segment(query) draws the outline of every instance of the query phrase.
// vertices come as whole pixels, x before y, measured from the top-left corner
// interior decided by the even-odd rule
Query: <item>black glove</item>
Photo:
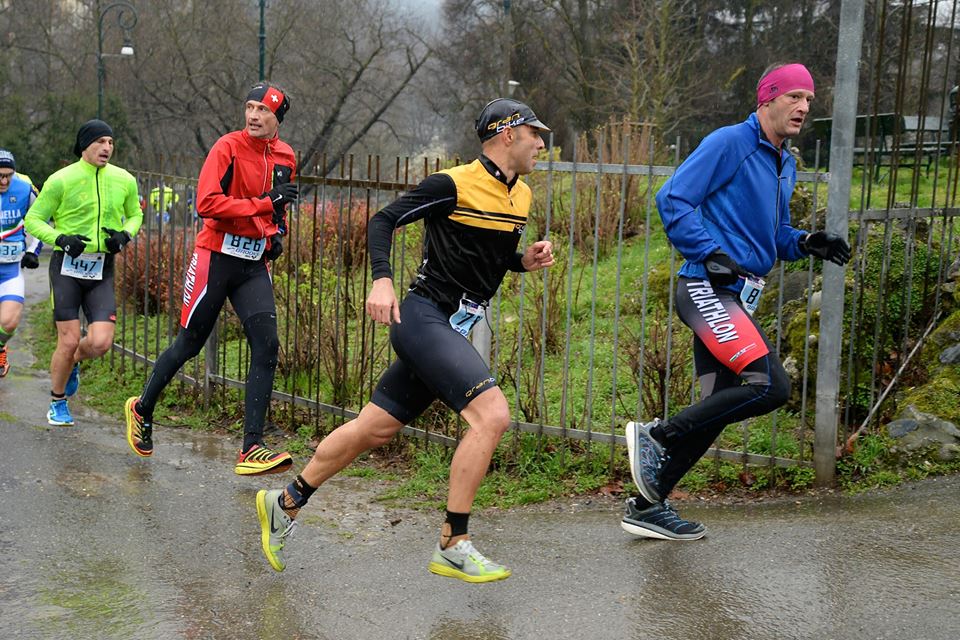
[[[800,243],[800,249],[806,253],[834,263],[839,266],[843,266],[850,260],[851,250],[847,242],[838,235],[822,231],[817,231],[806,236]]]
[[[109,236],[104,243],[109,253],[114,254],[119,253],[127,243],[131,242],[131,236],[126,230],[116,230],[104,227],[101,229]]]
[[[39,267],[39,258],[36,253],[30,252],[26,252],[23,256],[20,263],[21,267],[29,269],[35,269]]]
[[[299,191],[298,186],[293,183],[285,183],[274,186],[267,194],[273,204],[274,210],[273,222],[277,225],[284,214],[284,206],[297,200]]]
[[[750,274],[744,270],[726,253],[718,250],[708,256],[704,262],[704,266],[707,271],[708,278],[713,286],[729,286],[735,284],[741,275],[745,277]]]
[[[283,249],[280,237],[278,234],[271,237],[271,245],[269,249],[264,252],[265,258],[270,261],[274,261],[283,253]]]
[[[86,243],[90,242],[90,238],[82,235],[68,235],[62,234],[56,238],[55,243],[60,248],[72,258],[77,258],[84,252]]]

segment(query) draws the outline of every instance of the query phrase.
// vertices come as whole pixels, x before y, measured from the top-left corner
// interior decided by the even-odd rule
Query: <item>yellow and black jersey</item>
[[[463,295],[477,302],[487,302],[496,291],[508,270],[522,271],[521,256],[516,250],[527,219],[532,197],[529,186],[515,178],[507,184],[501,171],[491,160],[482,155],[474,162],[430,175],[414,189],[381,210],[371,219],[368,234],[368,248],[371,260],[373,278],[392,277],[389,260],[393,233],[397,227],[422,219],[425,225],[423,260],[410,290],[431,299],[452,312]]]

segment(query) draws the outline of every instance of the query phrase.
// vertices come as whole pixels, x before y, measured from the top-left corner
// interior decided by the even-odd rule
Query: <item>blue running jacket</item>
[[[721,128],[708,135],[667,181],[656,195],[657,206],[668,238],[686,260],[678,271],[679,275],[692,278],[707,278],[703,262],[714,251],[721,249],[733,258],[741,267],[755,275],[763,276],[770,272],[777,258],[791,261],[805,257],[797,243],[806,233],[790,226],[789,204],[796,181],[796,161],[787,150],[778,151],[762,134],[757,117],[754,112],[742,123]],[[732,289],[740,289],[742,281]]]

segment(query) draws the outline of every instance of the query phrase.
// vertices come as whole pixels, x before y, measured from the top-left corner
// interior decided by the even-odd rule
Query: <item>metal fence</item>
[[[573,149],[574,162],[543,161],[529,178],[535,197],[523,243],[546,237],[554,242],[557,265],[541,273],[508,275],[491,306],[488,322],[490,364],[513,409],[514,432],[600,445],[614,463],[626,420],[668,415],[697,398],[690,332],[675,316],[672,299],[680,258],[668,245],[653,202],[653,193],[674,168],[653,164],[654,149],[626,130],[615,142],[610,135],[590,141],[590,152]],[[364,237],[369,216],[442,164],[438,161],[383,160],[372,156],[361,164],[347,157],[333,176],[302,176],[300,209],[290,215],[290,233],[273,271],[281,345],[272,416],[288,430],[307,428],[320,435],[358,412],[392,357],[385,328],[374,325],[362,311],[370,280]],[[847,431],[866,418],[891,378],[877,373],[898,364],[885,356],[890,347],[903,354],[930,323],[945,269],[955,252],[953,209],[891,208],[877,210],[863,206],[852,213],[858,231],[848,290],[849,337],[845,357],[844,424]],[[117,266],[121,303],[116,340],[120,366],[143,372],[177,333],[182,283],[199,222],[193,210],[195,179],[139,171],[142,194],[157,188],[164,196],[145,203],[145,228]],[[787,407],[767,417],[729,427],[711,454],[719,459],[782,467],[811,465],[817,322],[820,309],[833,303],[818,296],[819,263],[777,264],[757,315],[793,378],[794,393]],[[249,356],[241,327],[227,309],[204,352],[181,372],[185,386],[167,392],[222,403],[237,401],[227,390],[242,388]],[[821,228],[824,187],[828,178],[814,162],[814,170],[802,172],[792,207],[796,227]],[[398,230],[392,256],[398,292],[405,291],[420,260],[422,228],[418,223]],[[406,433],[449,445],[456,443],[463,425],[441,408],[405,428]],[[903,314],[893,324],[903,328],[897,334],[884,335],[892,314]],[[636,164],[635,138],[649,163]],[[890,264],[900,256],[904,267],[894,276]],[[894,233],[898,221],[908,221],[904,234]],[[905,297],[906,305],[893,305],[891,296]],[[168,207],[168,188],[177,196]]]
[[[837,447],[892,416],[899,391],[911,384],[917,351],[952,299],[944,294],[958,247],[956,230],[958,166],[954,109],[947,113],[950,70],[955,63],[956,2],[948,17],[931,2],[925,21],[888,20],[889,1],[869,2],[872,20],[864,20],[864,3],[842,2],[833,115],[800,140],[809,169],[802,174],[790,209],[795,227],[849,229],[855,257],[844,271],[809,261],[777,265],[771,274],[757,315],[794,381],[790,403],[772,415],[728,427],[711,453],[716,458],[780,468],[815,467],[831,479]],[[555,244],[556,266],[534,274],[508,274],[475,338],[512,405],[515,443],[521,433],[535,434],[539,441],[603,452],[613,465],[626,420],[668,415],[697,398],[691,353],[692,333],[675,317],[673,292],[679,256],[667,245],[652,196],[680,160],[679,151],[654,147],[648,127],[625,124],[577,141],[562,163],[554,147],[529,178],[535,200],[522,243],[549,237]],[[370,280],[365,245],[366,222],[373,213],[441,165],[440,161],[371,158],[343,158],[332,172],[315,168],[299,179],[304,197],[293,214],[283,256],[273,267],[281,346],[272,417],[288,429],[324,433],[357,413],[392,357],[385,328],[374,326],[362,311]],[[137,172],[147,212],[143,232],[118,265],[120,300],[116,349],[120,367],[146,375],[152,362],[177,332],[182,282],[198,224],[193,207],[195,184],[196,163],[166,158],[155,172]],[[203,354],[185,368],[177,394],[189,401],[235,403],[249,358],[242,331],[232,313],[225,311]],[[398,293],[406,289],[420,260],[422,224],[398,230],[392,255]],[[444,409],[432,409],[404,430],[422,440],[456,444],[463,425]],[[832,206],[826,210],[828,176],[822,168],[829,138],[834,174],[829,184]],[[148,197],[157,187],[171,187],[174,199]],[[860,58],[870,61],[863,73],[858,72]]]
[[[605,161],[602,144],[593,162],[545,162],[529,180],[536,196],[523,242],[542,237],[554,241],[557,265],[544,273],[508,275],[492,305],[488,320],[490,364],[513,407],[516,431],[608,445],[612,463],[626,420],[664,415],[691,401],[696,392],[691,367],[691,334],[672,314],[674,273],[680,262],[666,243],[651,196],[672,167],[629,164],[629,151],[618,165]],[[273,268],[282,349],[273,399],[287,428],[295,430],[305,425],[324,433],[334,422],[355,416],[392,356],[384,327],[375,327],[362,312],[369,279],[365,246],[366,223],[370,215],[441,164],[395,160],[387,172],[373,156],[360,167],[347,158],[336,176],[300,178],[306,196],[292,217],[284,254]],[[121,302],[116,339],[122,367],[147,367],[174,337],[178,324],[182,283],[198,222],[192,208],[195,180],[140,171],[141,192],[170,187],[179,196],[166,217],[155,200],[146,202],[144,229],[117,267]],[[809,464],[809,349],[793,354],[799,391],[786,422],[778,415],[764,429],[770,434],[768,448],[752,446],[749,429],[741,429],[715,454],[722,458],[774,465]],[[249,355],[241,328],[227,310],[204,355],[188,365],[181,378],[211,399],[229,403],[228,388],[241,388]],[[420,261],[422,226],[412,225],[397,232],[393,254],[398,291],[404,291]],[[459,437],[459,424],[439,410],[405,429],[409,433],[451,445]],[[782,286],[762,309],[777,345],[781,347],[786,298]],[[801,311],[809,327],[814,309],[805,302]],[[802,176],[808,185],[824,176],[813,171]],[[810,266],[801,279],[808,288],[815,274]],[[816,189],[809,191],[813,210],[818,206]],[[782,266],[772,280],[785,280]]]

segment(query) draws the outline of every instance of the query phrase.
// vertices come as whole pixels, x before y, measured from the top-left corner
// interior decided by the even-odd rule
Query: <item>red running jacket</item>
[[[272,222],[273,206],[266,194],[274,185],[289,182],[294,179],[296,167],[295,155],[291,147],[277,137],[267,141],[250,137],[245,129],[226,134],[215,143],[205,160],[198,179],[197,198],[197,210],[204,223],[197,237],[196,246],[220,252],[225,232],[251,238],[268,238],[278,233],[278,226]]]

